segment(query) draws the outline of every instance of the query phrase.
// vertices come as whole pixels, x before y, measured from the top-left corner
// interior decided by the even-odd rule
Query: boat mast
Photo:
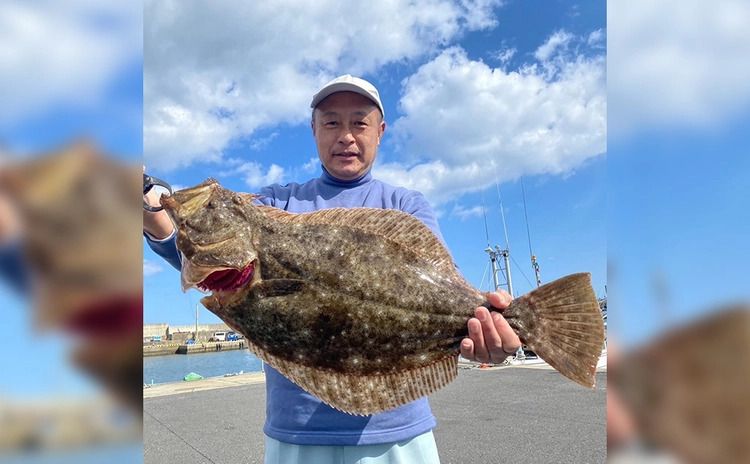
[[[510,297],[515,297],[513,289],[511,273],[510,264],[509,257],[510,259],[510,252],[507,248],[502,250],[498,250],[503,258],[504,264],[504,269],[506,276],[507,287],[508,293],[512,296]],[[496,249],[500,248],[496,246]]]
[[[508,234],[503,205],[499,185],[497,181],[497,175],[495,182],[502,222],[505,240],[505,249],[500,249],[496,244],[495,248],[497,253],[503,258],[504,268],[502,271],[505,273],[507,288],[508,293],[513,297],[515,296],[513,291],[510,262],[510,251]]]
[[[507,229],[499,186],[496,181],[495,185],[497,190],[499,205],[506,243],[506,247],[502,249],[496,244],[493,248],[490,244],[486,215],[484,207],[484,198],[483,201],[483,210],[487,243],[487,247],[484,251],[489,255],[490,259],[494,290],[498,290],[504,286],[510,295],[514,297],[510,264],[510,256],[509,243]],[[505,280],[505,284],[500,284],[498,276],[503,273]],[[502,262],[498,261],[502,256]]]
[[[496,244],[494,248],[488,246],[484,251],[489,254],[490,258],[494,287],[495,290],[499,289],[503,286],[499,282],[498,275],[502,273],[505,277],[506,286],[508,293],[512,296],[514,296],[512,283],[512,279],[510,270],[509,253],[509,249],[501,249]],[[503,264],[498,265],[498,257],[503,257]]]

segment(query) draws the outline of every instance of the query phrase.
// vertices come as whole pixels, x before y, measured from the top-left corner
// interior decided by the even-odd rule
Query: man
[[[417,217],[441,238],[435,215],[423,195],[418,192],[392,186],[374,179],[370,172],[386,127],[383,107],[377,89],[367,81],[345,74],[329,82],[313,97],[311,125],[323,171],[320,177],[302,184],[272,185],[261,189],[260,203],[296,213],[301,213],[336,207],[370,207],[401,210]],[[267,406],[265,432],[266,463],[357,462],[367,456],[372,458],[366,462],[435,463],[439,460],[432,430],[436,424],[426,398],[380,414],[363,417],[344,414],[329,407],[288,380],[272,368],[266,368]],[[470,336],[461,343],[461,354],[466,358],[484,362],[500,362],[520,347],[520,341],[502,316],[496,313],[491,315],[486,308],[477,308],[475,317],[468,322]],[[144,227],[151,248],[179,267],[173,227],[164,211],[157,213],[144,212]],[[499,308],[508,307],[510,296],[504,292],[490,295],[492,305]]]

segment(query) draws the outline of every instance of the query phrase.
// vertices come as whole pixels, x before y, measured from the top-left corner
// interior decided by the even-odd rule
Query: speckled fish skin
[[[178,227],[177,246],[183,254],[183,285],[195,285],[214,269],[242,269],[251,264],[255,265],[252,280],[241,290],[229,292],[216,291],[202,300],[204,305],[249,339],[251,350],[301,386],[338,409],[363,415],[394,407],[434,391],[455,378],[455,363],[461,340],[467,336],[467,321],[486,299],[457,272],[449,254],[439,240],[420,221],[404,212],[364,208],[323,210],[299,215],[251,204],[253,197],[234,193],[209,180],[198,186],[178,192],[161,202]],[[540,329],[543,342],[545,322],[536,319],[534,298],[521,297],[503,313],[527,344]],[[573,379],[585,385],[594,382],[592,370]],[[589,284],[585,298],[597,302]],[[578,365],[565,365],[564,369],[581,371]],[[603,337],[594,340],[600,351]],[[378,389],[387,391],[374,401]]]

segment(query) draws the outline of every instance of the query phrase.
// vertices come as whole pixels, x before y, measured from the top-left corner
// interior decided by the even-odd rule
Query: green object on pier
[[[204,377],[199,374],[192,372],[184,376],[183,380],[186,381],[193,381],[203,379]]]

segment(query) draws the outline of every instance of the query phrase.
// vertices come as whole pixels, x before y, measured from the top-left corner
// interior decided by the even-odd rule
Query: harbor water
[[[156,384],[181,381],[186,374],[194,372],[204,377],[214,377],[241,372],[260,372],[262,368],[262,362],[246,349],[203,353],[197,353],[186,355],[171,355],[144,357],[143,362],[143,384]]]

